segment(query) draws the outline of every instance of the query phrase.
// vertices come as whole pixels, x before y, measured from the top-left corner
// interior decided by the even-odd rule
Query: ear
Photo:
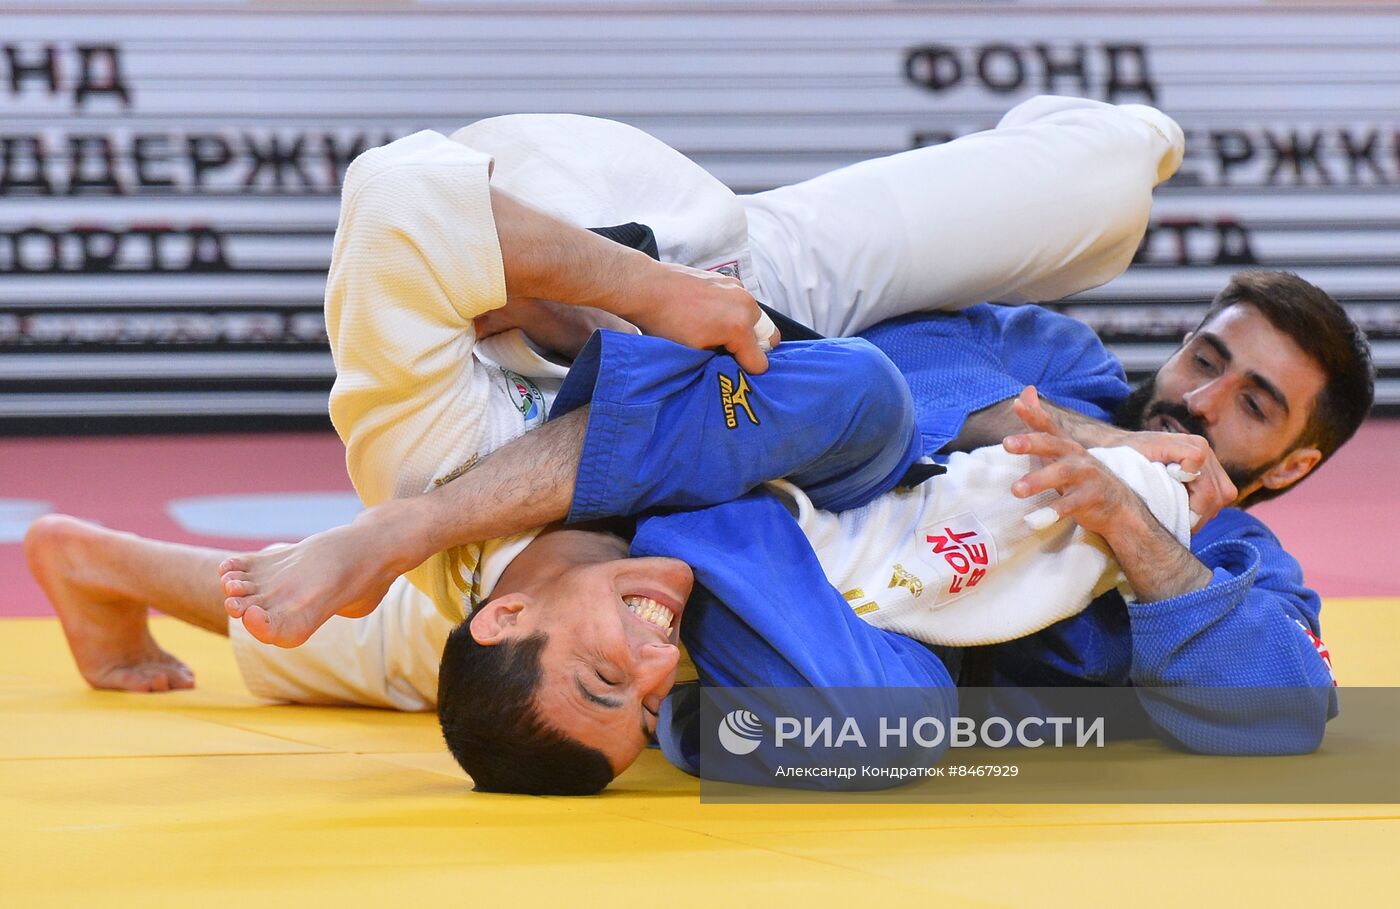
[[[492,646],[501,643],[516,633],[519,619],[522,612],[529,604],[528,598],[519,594],[507,594],[500,597],[494,598],[476,610],[469,621],[470,632],[476,642],[485,646]]]
[[[1317,448],[1305,447],[1296,449],[1288,454],[1279,462],[1262,475],[1260,482],[1264,487],[1273,490],[1283,489],[1296,483],[1313,470],[1322,459],[1322,453]]]

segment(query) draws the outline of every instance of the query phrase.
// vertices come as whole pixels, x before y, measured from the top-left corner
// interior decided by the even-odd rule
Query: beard
[[[1189,433],[1204,437],[1214,450],[1215,444],[1208,431],[1204,421],[1189,411],[1183,403],[1164,400],[1154,400],[1156,389],[1156,374],[1138,384],[1120,404],[1113,414],[1112,422],[1117,427],[1131,431],[1142,431],[1145,422],[1159,416],[1170,417]],[[1221,466],[1237,489],[1242,489],[1254,483],[1275,464],[1268,462],[1252,466],[1239,463],[1222,461]]]

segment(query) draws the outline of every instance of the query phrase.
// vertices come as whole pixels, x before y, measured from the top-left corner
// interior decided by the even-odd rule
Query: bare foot
[[[260,641],[284,647],[299,646],[333,615],[366,616],[376,608],[395,579],[422,559],[403,559],[401,541],[385,521],[384,506],[364,512],[347,525],[322,532],[290,546],[228,557],[219,568],[228,616],[241,620],[251,635]]]
[[[45,592],[58,615],[69,646],[81,675],[93,688],[151,692],[194,688],[194,674],[186,665],[157,645],[148,628],[148,604],[131,596],[120,582],[124,568],[122,551],[136,538],[66,516],[51,515],[39,519],[29,529],[22,544],[31,572]]]

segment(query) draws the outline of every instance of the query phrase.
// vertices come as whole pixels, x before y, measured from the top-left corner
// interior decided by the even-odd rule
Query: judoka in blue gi
[[[678,557],[692,566],[699,581],[681,631],[705,686],[951,689],[966,656],[869,625],[830,582],[782,495],[763,489],[709,508],[696,505],[742,491],[764,477],[788,475],[820,505],[855,508],[896,483],[920,454],[941,454],[968,429],[969,415],[1013,400],[1027,383],[1077,414],[1138,427],[1147,423],[1207,433],[1219,451],[1236,409],[1256,422],[1255,407],[1306,409],[1308,387],[1292,388],[1274,363],[1256,361],[1252,339],[1271,330],[1264,312],[1315,310],[1313,327],[1352,354],[1351,373],[1336,376],[1337,389],[1358,395],[1350,408],[1353,421],[1367,410],[1365,349],[1340,311],[1319,303],[1321,293],[1288,275],[1238,275],[1199,330],[1153,381],[1130,395],[1119,365],[1085,326],[1044,309],[979,306],[957,313],[913,317],[876,327],[865,336],[891,359],[913,390],[907,414],[897,407],[871,408],[856,438],[884,440],[882,451],[833,443],[832,433],[847,426],[810,402],[840,400],[841,387],[894,382],[880,358],[831,354],[829,368],[790,380],[785,367],[816,351],[795,344],[775,354],[773,371],[751,380],[745,414],[730,428],[717,388],[738,369],[727,357],[711,357],[650,340],[611,335],[589,344],[555,406],[562,415],[591,393],[593,410],[573,507],[576,519],[670,507],[638,522],[632,555]],[[1319,601],[1271,532],[1244,511],[1231,507],[1205,525],[1191,540],[1191,552],[1210,572],[1207,584],[1170,597],[1143,596],[1130,605],[1116,592],[1098,598],[1083,612],[1032,635],[974,652],[982,685],[1137,685],[1142,707],[1158,731],[1186,748],[1211,753],[1289,753],[1315,749],[1336,703],[1329,666],[1319,651]],[[670,760],[698,773],[696,716],[676,714],[674,697],[663,710],[658,736]],[[1271,492],[1269,469],[1225,444],[1228,468],[1243,496]],[[1308,691],[1304,696],[1220,698],[1200,704],[1195,687]],[[807,465],[772,461],[804,443],[843,452],[846,457]],[[1235,392],[1202,402],[1236,370]],[[1181,402],[1161,394],[1179,381],[1191,386]],[[1008,709],[1033,715],[1036,704],[1020,702]]]

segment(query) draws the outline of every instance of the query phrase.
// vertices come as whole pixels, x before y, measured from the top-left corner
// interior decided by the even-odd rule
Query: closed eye
[[[624,705],[623,701],[616,698],[606,696],[595,693],[586,688],[580,678],[575,675],[574,680],[576,688],[585,702],[612,710],[621,709]]]

